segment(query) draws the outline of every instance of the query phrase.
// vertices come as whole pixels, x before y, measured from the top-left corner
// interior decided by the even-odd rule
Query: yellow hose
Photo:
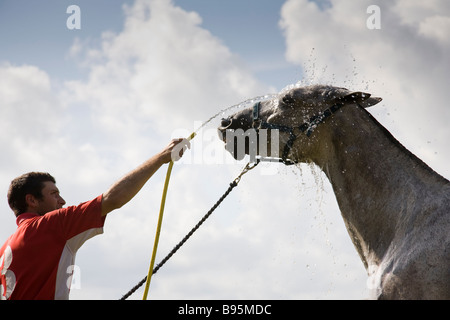
[[[147,300],[148,293],[154,266],[157,250],[161,228],[165,203],[167,192],[169,181],[174,162],[170,161],[167,171],[163,191],[159,215],[156,233],[154,243],[152,255],[144,291],[143,300]],[[196,133],[194,132],[186,139],[189,141],[195,137]]]

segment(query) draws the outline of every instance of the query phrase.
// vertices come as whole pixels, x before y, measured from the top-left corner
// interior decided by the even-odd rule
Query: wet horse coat
[[[313,126],[309,136],[296,129],[296,137],[286,157],[296,162],[313,162],[323,170],[331,183],[348,232],[368,273],[372,298],[385,299],[450,299],[450,183],[404,147],[374,118],[364,109],[382,100],[359,92],[351,92],[346,89],[319,85],[307,87],[298,87],[282,93],[278,99],[262,102],[259,108],[260,121],[279,126],[295,128],[338,103],[345,104],[332,114]],[[246,130],[253,128],[252,109],[248,108],[223,121],[219,130],[222,136],[229,130],[241,129]],[[290,133],[280,132],[279,154],[286,153],[285,145],[290,139]]]

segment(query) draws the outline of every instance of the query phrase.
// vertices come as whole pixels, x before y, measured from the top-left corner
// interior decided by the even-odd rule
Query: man
[[[164,164],[180,158],[184,150],[190,144],[184,139],[174,139],[165,148],[119,180],[107,191],[93,200],[74,206],[63,208],[65,202],[56,186],[54,178],[49,173],[31,172],[23,175],[13,180],[8,191],[8,201],[17,218],[18,229],[12,234],[0,249],[0,300],[37,299],[41,300],[62,299],[69,299],[70,281],[68,274],[73,268],[76,252],[85,241],[94,236],[103,232],[103,225],[107,214],[112,211],[121,207],[133,198],[156,171]]]

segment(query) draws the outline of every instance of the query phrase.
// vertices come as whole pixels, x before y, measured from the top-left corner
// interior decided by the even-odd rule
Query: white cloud
[[[55,176],[63,196],[69,204],[75,204],[96,196],[122,175],[159,150],[168,142],[173,131],[180,128],[192,131],[195,121],[205,120],[223,108],[254,96],[267,93],[269,89],[259,84],[219,40],[200,27],[201,19],[197,14],[186,12],[176,7],[168,0],[138,1],[126,10],[124,30],[118,34],[104,33],[100,46],[93,46],[91,41],[75,40],[73,47],[68,50],[68,56],[79,61],[90,72],[87,81],[71,80],[59,86],[53,86],[50,75],[34,66],[19,66],[5,65],[0,68],[1,126],[1,146],[7,157],[2,157],[1,181],[8,181],[24,172],[33,170],[48,171]],[[146,273],[160,199],[165,171],[163,167],[154,177],[146,188],[126,207],[108,217],[105,235],[88,243],[78,254],[78,263],[82,272],[82,291],[73,290],[72,298],[118,298]],[[215,192],[214,179],[230,182],[232,169],[216,167],[216,171],[208,177],[197,164],[189,168],[175,166],[170,191],[175,195],[171,200],[181,204],[174,209],[184,213],[187,220],[180,219],[177,214],[168,228],[169,246],[180,238],[195,221],[207,206],[206,196],[192,201],[192,193],[216,197],[222,190]],[[13,214],[1,216],[1,233],[5,238],[14,230]],[[113,290],[106,289],[108,282],[116,279],[118,273],[124,274]],[[100,274],[102,280],[93,280],[92,274]],[[2,204],[2,211],[8,212],[7,204]],[[185,181],[176,179],[188,175]],[[130,262],[116,264],[118,260]],[[186,172],[197,173],[190,177]]]
[[[423,22],[429,18],[435,16],[448,16],[450,5],[448,1],[442,0],[434,0],[423,2],[416,0],[398,0],[390,6],[392,10],[398,18],[397,24],[398,23],[409,26],[417,30]]]
[[[100,185],[104,184],[103,178],[108,178],[109,174],[105,175],[105,162],[89,143],[79,143],[78,137],[83,135],[83,125],[77,122],[77,116],[59,91],[59,87],[53,86],[50,75],[34,66],[25,65],[19,66],[5,64],[0,67],[0,100],[2,104],[0,111],[0,147],[2,151],[0,175],[5,196],[9,181],[23,173],[30,171],[46,171],[54,175],[67,201],[75,204],[94,196],[93,190]],[[5,236],[14,224],[12,212],[10,215],[2,215],[1,220],[2,232]],[[6,201],[1,204],[2,212],[10,212]]]
[[[2,104],[0,110],[0,147],[2,151],[1,164],[2,169],[0,174],[3,181],[9,181],[26,170],[30,171],[40,167],[42,171],[49,170],[59,159],[59,150],[65,149],[65,138],[62,131],[67,120],[65,112],[66,105],[54,94],[49,75],[36,67],[27,65],[19,66],[5,64],[0,66],[0,100]],[[6,204],[5,211],[10,211]],[[50,159],[54,160],[53,164]]]
[[[0,111],[0,116],[3,121],[1,129],[3,131],[2,138],[7,139],[30,136],[30,134],[43,136],[50,135],[57,131],[60,125],[60,118],[62,114],[63,108],[53,96],[50,81],[50,77],[44,72],[33,66],[25,65],[18,67],[6,64],[0,66],[0,93],[2,104]],[[40,130],[35,129],[36,125]]]
[[[447,58],[450,51],[450,28],[445,28],[450,18],[450,7],[447,1],[395,1],[388,4],[380,1],[330,1],[330,6],[323,11],[313,2],[305,0],[288,0],[283,7],[281,25],[285,33],[287,48],[286,56],[289,61],[305,66],[307,80],[316,83],[328,83],[356,90],[365,90],[384,99],[383,103],[371,110],[392,133],[414,153],[428,163],[436,170],[448,177],[450,173],[445,160],[446,156],[448,131],[446,121],[450,115],[446,103],[446,88],[449,81],[450,60]],[[380,6],[381,29],[370,30],[366,26],[366,21],[370,15],[365,11],[371,4]]]
[[[194,121],[205,120],[223,108],[255,96],[270,93],[272,89],[261,86],[230,51],[216,38],[200,26],[201,18],[195,13],[188,13],[174,6],[168,1],[136,1],[135,5],[125,10],[127,14],[124,29],[120,34],[105,34],[101,47],[95,50],[88,46],[81,51],[77,48],[79,53],[90,52],[85,64],[91,67],[89,80],[68,83],[68,96],[82,104],[90,105],[89,110],[99,124],[105,139],[117,138],[113,145],[130,154],[125,163],[144,158],[148,151],[142,146],[167,137],[176,129],[192,130]],[[351,293],[347,282],[337,283],[338,271],[355,259],[356,253],[335,245],[333,251],[337,256],[330,255],[330,243],[313,235],[318,232],[325,232],[330,242],[344,229],[338,215],[330,218],[305,213],[316,212],[315,199],[287,202],[282,199],[299,198],[298,189],[289,187],[297,184],[298,169],[283,175],[265,176],[255,171],[245,177],[237,191],[233,192],[206,223],[152,280],[151,298],[155,299],[190,298],[303,298],[338,296],[344,289],[347,297],[359,298],[366,288]],[[104,253],[101,264],[109,269],[108,274],[120,273],[121,277],[106,295],[110,298],[119,297],[147,273],[164,173],[163,168],[135,199],[118,213],[113,213],[108,219],[105,233],[97,242],[102,249],[83,250],[78,257],[78,264],[89,264],[88,270],[94,268],[89,261],[96,250]],[[204,164],[176,165],[171,178],[157,262],[192,228],[222,194],[243,165]],[[91,298],[99,298],[99,291],[93,287],[106,285],[89,283],[90,287],[72,293],[72,298],[86,297],[86,292],[96,292]],[[333,263],[336,271],[322,284],[320,275]],[[193,142],[193,150],[198,143],[209,142],[209,136],[198,136]],[[365,276],[361,269],[350,275],[351,281]],[[215,130],[217,124],[215,120],[204,130]],[[310,182],[314,179],[306,172],[302,178]],[[271,186],[286,186],[287,193]],[[325,226],[334,223],[342,226],[336,229]],[[139,299],[142,295],[142,288],[132,298]],[[301,227],[307,220],[307,230]],[[303,237],[303,233],[310,233],[311,237]],[[203,144],[203,152],[209,151]],[[279,210],[280,202],[285,204]]]
[[[63,107],[53,95],[49,75],[36,67],[27,65],[15,66],[3,63],[0,67],[0,147],[2,154],[0,161],[0,179],[2,183],[1,190],[5,200],[9,182],[15,177],[21,174],[26,170],[30,171],[37,166],[49,168],[46,158],[55,156],[54,149],[62,145],[56,134],[61,128],[61,121],[63,121]],[[3,214],[0,218],[0,233],[6,236],[14,227],[14,217],[6,201],[1,201],[0,210]]]
[[[185,12],[168,1],[138,1],[131,7],[125,9],[126,17],[123,31],[117,34],[108,33],[103,36],[101,46],[93,48],[87,43],[77,40],[72,51],[91,70],[87,81],[71,81],[66,83],[65,98],[72,102],[71,109],[82,106],[96,124],[95,133],[99,135],[97,144],[108,140],[107,155],[114,155],[113,148],[121,155],[108,168],[124,172],[163,146],[162,141],[167,141],[173,132],[182,128],[189,133],[194,129],[193,125],[200,120],[206,120],[221,109],[252,97],[268,93],[271,89],[259,84],[232,53],[220,41],[200,26],[201,20],[197,14]],[[149,256],[164,174],[163,168],[152,180],[147,188],[119,213],[113,213],[108,220],[105,234],[98,241],[102,252],[111,253],[102,257],[104,265],[110,266],[111,270],[123,274],[121,285],[112,293],[119,297],[147,272]],[[241,164],[229,167],[214,165],[203,167],[197,165],[175,166],[171,179],[170,191],[159,252],[168,252],[211,206],[226,188]],[[172,293],[167,298],[172,298],[176,287],[182,285],[173,281],[183,274],[183,261],[186,257],[181,256],[169,280],[165,279],[165,290]],[[220,286],[203,293],[200,288],[192,288],[199,298],[206,295],[214,297],[231,293]],[[220,252],[227,234],[219,232],[217,246],[211,245],[214,251]],[[198,247],[190,254],[186,252],[189,261],[196,261],[204,254]],[[84,250],[78,257],[80,265],[94,253]],[[118,255],[122,261],[130,261],[129,265],[114,265]],[[179,297],[196,297],[183,289]],[[214,231],[199,237],[201,245]],[[86,297],[84,293],[74,291],[72,297]],[[186,277],[187,281],[194,282],[197,273]],[[165,297],[156,289],[153,297]],[[221,268],[212,257],[214,268]],[[216,122],[207,128],[215,131]],[[117,243],[112,251],[111,242]],[[174,201],[180,205],[171,206]]]
[[[250,74],[242,70],[243,66],[238,64],[238,59],[220,41],[200,26],[201,18],[194,12],[189,13],[172,5],[170,1],[144,1],[138,0],[132,7],[126,8],[126,19],[124,29],[119,35],[110,34],[104,35],[101,46],[93,56],[90,77],[88,83],[74,82],[68,86],[80,100],[95,101],[94,111],[98,120],[104,127],[116,130],[133,125],[143,126],[147,123],[166,134],[179,127],[192,127],[192,120],[203,120],[205,115],[216,111],[218,106],[223,107],[236,103],[247,98],[251,95],[264,94],[267,89],[258,84]],[[134,122],[139,113],[140,123]],[[79,50],[80,43],[76,42],[74,46]],[[94,50],[86,48],[90,53]]]
[[[124,29],[118,33],[105,32],[99,44],[81,39],[75,41],[68,55],[90,71],[86,81],[74,79],[55,88],[49,74],[35,67],[3,65],[0,69],[1,132],[0,143],[8,158],[2,157],[2,182],[29,170],[48,170],[54,174],[67,201],[75,204],[103,192],[115,180],[164,146],[175,131],[191,132],[195,121],[203,121],[226,107],[255,96],[271,93],[273,89],[260,84],[233,53],[217,38],[202,27],[198,13],[184,11],[167,0],[138,0],[125,10]],[[331,189],[323,175],[308,167],[290,168],[275,165],[278,175],[263,175],[256,169],[245,176],[239,185],[188,243],[154,277],[150,294],[151,299],[194,298],[256,299],[327,298],[365,298],[365,272],[346,232]],[[428,10],[418,10],[399,0],[394,7],[381,7],[382,29],[370,31],[366,27],[368,2],[334,1],[320,8],[310,1],[288,0],[283,8],[281,23],[285,31],[288,61],[305,66],[309,81],[331,83],[371,92],[384,98],[385,107],[373,111],[389,129],[397,133],[435,168],[446,169],[446,137],[444,101],[447,79],[448,37],[433,30],[432,26],[446,25],[448,12],[442,10],[436,18],[436,2],[430,2]],[[147,274],[165,172],[164,166],[149,182],[133,201],[107,218],[105,234],[89,241],[78,253],[77,262],[81,269],[81,290],[72,290],[72,299],[117,299]],[[157,262],[189,231],[223,193],[244,163],[235,165],[211,164],[176,164],[172,173]],[[4,214],[0,219],[1,234],[15,222]],[[212,130],[217,124],[217,119],[204,129]],[[193,140],[193,148],[199,148],[200,140]],[[142,289],[131,298],[142,298]],[[414,19],[408,20],[410,11],[415,11]]]
[[[282,9],[280,25],[283,29],[286,40],[286,59],[304,67],[305,73],[304,83],[323,83],[346,87],[351,90],[366,91],[384,99],[382,103],[368,110],[385,126],[409,149],[442,175],[450,177],[447,161],[449,156],[448,141],[449,134],[448,119],[450,115],[447,105],[446,88],[449,82],[450,61],[448,57],[450,53],[450,28],[447,27],[450,16],[450,7],[448,1],[392,1],[388,3],[380,1],[345,1],[331,0],[327,6],[319,7],[315,2],[306,0],[287,0]],[[365,10],[371,5],[379,5],[381,15],[381,29],[370,30],[366,26],[366,20],[370,15]],[[332,206],[327,214],[340,214]],[[336,238],[335,244],[342,243],[343,238]],[[356,286],[364,284],[359,277]],[[349,273],[341,270],[345,274]]]
[[[448,31],[446,31],[450,29],[450,17],[438,15],[427,17],[419,24],[419,34],[423,35],[432,39],[436,40],[436,42],[446,44],[448,45],[450,40],[448,37]]]

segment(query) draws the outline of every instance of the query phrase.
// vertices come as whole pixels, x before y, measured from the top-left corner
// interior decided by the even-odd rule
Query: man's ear
[[[28,207],[33,208],[37,207],[38,203],[38,201],[32,194],[28,194],[25,196],[25,200],[26,202]]]

